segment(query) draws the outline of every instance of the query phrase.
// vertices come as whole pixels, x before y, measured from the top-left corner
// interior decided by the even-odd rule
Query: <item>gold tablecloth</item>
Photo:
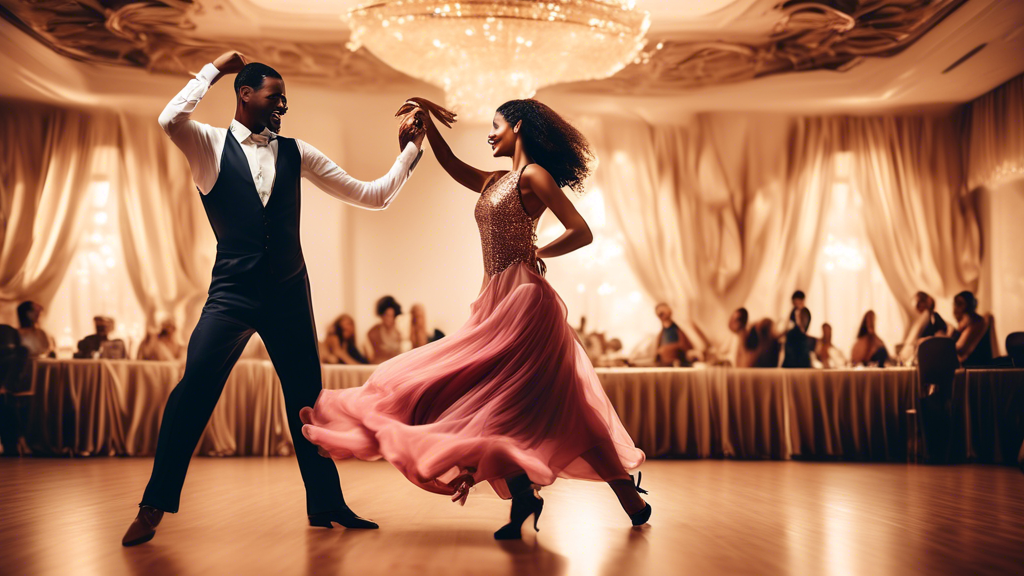
[[[903,461],[907,458],[908,433],[914,430],[913,416],[906,413],[914,404],[919,382],[916,369],[800,370],[760,369],[608,369],[598,369],[598,376],[628,432],[649,457],[812,459]],[[182,363],[88,360],[39,360],[33,367],[33,393],[26,437],[35,455],[153,455],[164,403],[183,372]],[[236,364],[196,452],[205,455],[285,455],[293,453],[279,381],[270,361],[244,360]],[[1024,370],[971,371],[958,377],[957,391],[962,460],[1004,462],[1024,441]],[[323,368],[324,386],[329,389],[359,387],[369,378],[375,367],[329,365]]]

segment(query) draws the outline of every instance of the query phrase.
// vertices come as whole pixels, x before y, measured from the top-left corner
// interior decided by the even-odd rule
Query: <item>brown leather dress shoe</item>
[[[164,512],[155,508],[144,505],[140,507],[139,513],[125,534],[122,541],[123,546],[128,547],[133,546],[147,542],[154,537],[156,528],[162,519]]]

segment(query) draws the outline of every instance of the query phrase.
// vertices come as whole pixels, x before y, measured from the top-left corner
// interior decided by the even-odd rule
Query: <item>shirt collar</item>
[[[245,142],[252,134],[250,130],[234,118],[229,126],[229,132],[233,134],[240,144]],[[277,138],[277,134],[273,133],[266,126],[260,134],[267,137],[271,141]]]

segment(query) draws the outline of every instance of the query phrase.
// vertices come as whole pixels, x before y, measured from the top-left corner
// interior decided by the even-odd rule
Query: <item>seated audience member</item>
[[[883,367],[888,359],[888,352],[883,341],[877,335],[875,329],[875,313],[872,309],[865,314],[858,332],[857,339],[851,353],[851,362],[853,366],[872,366]]]
[[[983,366],[992,364],[996,347],[994,341],[993,320],[991,316],[983,317],[977,313],[978,302],[971,291],[962,291],[954,297],[953,312],[958,325],[949,334],[956,342],[957,356],[963,366]]]
[[[95,316],[94,321],[96,333],[88,336],[79,341],[73,357],[78,358],[127,359],[127,350],[123,341],[119,339],[110,339],[109,335],[114,332],[115,324],[113,318],[102,316]]]
[[[918,292],[915,296],[915,308],[922,320],[918,331],[916,335],[919,341],[933,336],[946,334],[948,330],[947,325],[943,318],[935,310],[935,300],[931,296],[924,292]]]
[[[686,354],[695,348],[685,334],[672,319],[672,309],[665,303],[659,303],[656,307],[655,311],[662,325],[662,329],[658,344],[657,363],[661,366],[690,366],[690,362]]]
[[[739,308],[730,315],[728,322],[728,327],[730,334],[723,346],[709,354],[712,358],[711,363],[720,366],[739,366],[739,355],[749,335],[748,325],[749,313],[745,308]]]
[[[774,335],[774,322],[770,319],[765,318],[752,326],[738,355],[737,367],[774,368],[779,365],[780,345],[778,338]]]
[[[791,301],[793,307],[789,316],[788,323],[786,330],[790,330],[798,324],[797,319],[797,315],[800,310],[805,308],[805,292],[798,290],[792,294]]]
[[[604,367],[620,367],[629,365],[629,361],[622,353],[623,345],[620,339],[616,338],[604,341],[603,352],[594,364],[595,366]]]
[[[811,312],[804,306],[796,311],[796,326],[789,330],[784,337],[784,357],[782,363],[782,368],[812,368],[811,354],[815,349],[817,340],[807,335],[811,319]]]
[[[139,347],[137,355],[138,360],[161,361],[174,361],[184,359],[185,348],[178,340],[176,336],[176,326],[172,320],[165,320],[161,325],[160,333],[149,333]]]
[[[577,335],[578,341],[582,343],[587,333],[586,330],[586,317],[581,315],[580,319],[580,323],[579,327],[574,328]]]
[[[402,352],[402,335],[396,324],[396,319],[402,312],[400,304],[391,296],[384,296],[376,303],[376,312],[381,321],[369,330],[367,336],[370,343],[370,361],[375,364],[379,364],[397,356]]]
[[[818,339],[815,349],[815,355],[823,369],[829,369],[843,367],[846,363],[846,359],[839,349],[832,344],[832,326],[828,323],[822,324],[822,337]]]
[[[411,317],[410,328],[410,338],[413,348],[417,348],[440,339],[444,337],[444,333],[436,329],[430,331],[427,326],[425,307],[421,304],[414,304],[411,308],[410,313]]]
[[[321,355],[322,362],[332,364],[340,364],[361,365],[370,364],[368,360],[359,348],[356,341],[356,329],[354,320],[349,314],[342,314],[332,323],[324,343]]]
[[[19,304],[17,311],[20,327],[18,331],[22,346],[27,350],[28,356],[32,358],[45,357],[55,357],[55,341],[39,326],[40,316],[43,310],[43,306],[31,301],[26,301]]]
[[[17,328],[0,323],[0,445],[3,456],[18,456],[26,445],[22,433],[23,429],[22,425],[26,420],[28,406],[15,393],[25,390],[25,371],[29,361],[27,348],[22,344]]]
[[[896,356],[905,364],[912,364],[916,359],[917,346],[925,339],[939,335],[943,336],[947,334],[947,325],[941,316],[935,312],[935,300],[925,292],[920,291],[915,294],[913,301],[917,316],[908,328],[906,335],[901,345],[896,346]]]

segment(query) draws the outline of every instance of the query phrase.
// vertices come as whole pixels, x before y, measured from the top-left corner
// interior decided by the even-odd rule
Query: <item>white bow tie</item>
[[[250,140],[258,146],[267,146],[271,140],[276,139],[277,135],[272,133],[268,135],[256,134],[250,134]]]

